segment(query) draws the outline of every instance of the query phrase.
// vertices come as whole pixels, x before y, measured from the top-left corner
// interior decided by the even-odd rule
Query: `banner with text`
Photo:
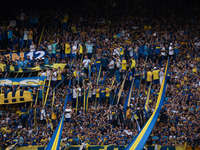
[[[29,56],[32,61],[33,56],[34,57],[36,61],[36,59],[44,58],[48,53],[47,51],[36,51],[32,52],[28,52],[14,53],[10,53],[3,56],[11,58],[14,62],[16,58],[18,61],[20,57],[23,58],[27,59],[27,56]]]
[[[4,78],[0,79],[0,86],[8,85],[9,86],[15,85],[28,86],[38,86],[43,85],[43,83],[46,78],[46,76],[41,76],[43,77],[37,77],[21,78]]]

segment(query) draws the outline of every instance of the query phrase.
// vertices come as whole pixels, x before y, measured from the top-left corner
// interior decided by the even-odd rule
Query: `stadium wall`
[[[91,145],[86,147],[86,150],[122,150],[126,147],[122,146],[118,146],[114,147],[114,145],[108,145],[104,146],[96,145]],[[190,146],[159,146],[161,145],[157,146],[157,150],[192,150],[192,147]],[[45,147],[43,146],[34,146],[30,145],[29,146],[19,147],[15,149],[17,150],[45,150]],[[70,146],[67,150],[79,150],[80,146],[81,145],[74,145]],[[155,146],[146,146],[147,150],[156,150]],[[200,148],[196,147],[198,148],[195,148],[195,150],[200,150]],[[6,150],[4,149],[0,149],[1,150]]]

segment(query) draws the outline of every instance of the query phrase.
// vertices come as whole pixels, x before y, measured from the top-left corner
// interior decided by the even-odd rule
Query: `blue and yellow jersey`
[[[161,50],[161,48],[158,44],[155,48],[155,54],[159,54]]]
[[[101,60],[100,59],[96,59],[96,67],[98,70],[101,66]]]
[[[105,87],[101,89],[101,96],[104,97],[105,97],[106,90]]]
[[[124,55],[124,48],[122,47],[119,48],[120,54],[120,55]]]

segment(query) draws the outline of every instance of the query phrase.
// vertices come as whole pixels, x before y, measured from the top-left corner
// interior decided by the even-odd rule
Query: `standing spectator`
[[[88,57],[90,60],[92,58],[93,50],[93,46],[95,45],[91,44],[91,41],[87,41],[89,42],[86,44],[86,49]]]
[[[154,69],[152,73],[153,77],[153,84],[156,84],[156,87],[159,83],[159,74],[160,70],[158,70],[155,66]]]
[[[57,74],[58,76],[56,69],[53,68],[52,73],[52,84],[53,88],[55,88],[57,84]]]
[[[66,122],[70,122],[71,121],[72,111],[72,110],[69,105],[67,105],[65,111],[65,120]]]
[[[20,33],[18,27],[16,27],[13,33],[13,47],[14,45],[13,49],[17,49],[18,51],[19,47],[19,43]]]
[[[128,107],[125,109],[127,109],[126,114],[126,127],[128,127],[128,129],[131,129],[131,118],[132,116],[130,107],[126,106]]]
[[[67,41],[65,45],[65,56],[68,60],[69,61],[70,60],[71,46],[69,41]]]
[[[8,44],[9,48],[11,48],[12,50],[13,46],[12,44],[13,36],[13,32],[11,27],[9,25],[7,28],[8,32],[7,30],[8,40]]]
[[[40,70],[42,71],[37,75],[42,76],[46,76],[46,72],[45,74],[44,70]]]
[[[57,74],[57,84],[61,82],[60,81],[62,80],[62,72],[60,67],[58,67]]]
[[[51,51],[52,62],[54,62],[55,64],[56,60],[56,49],[58,42],[59,44],[59,39],[57,37],[57,42],[53,41],[52,47],[50,48],[52,48]]]
[[[72,45],[72,59],[76,60],[77,54],[77,50],[78,52],[77,47],[73,42]]]
[[[159,73],[160,82],[160,86],[161,86],[164,78],[164,68],[161,68],[161,71]]]
[[[112,78],[114,74],[114,70],[115,64],[113,58],[111,58],[108,66],[109,68],[109,74],[110,72],[109,77]]]
[[[40,112],[40,121],[44,126],[46,123],[46,113],[45,106],[43,106]]]
[[[108,59],[104,54],[102,60],[101,58],[102,70],[102,71],[104,75],[106,71],[108,66]]]
[[[37,44],[38,42],[38,35],[37,28],[34,28],[33,31],[33,42]]]
[[[122,70],[125,70],[126,72],[127,68],[127,62],[124,56],[122,59]]]
[[[88,69],[90,62],[91,64],[90,58],[89,60],[87,55],[85,55],[85,59],[83,61],[84,70],[88,77]]]
[[[83,54],[83,46],[81,41],[78,46],[78,58],[81,59]]]
[[[30,29],[29,28],[28,35],[28,47],[32,44],[33,38],[33,31]]]
[[[36,44],[35,46],[34,41],[32,41],[30,45],[30,52],[34,52],[36,49]]]
[[[174,54],[173,43],[170,43],[169,50],[169,56],[172,61],[174,57]]]
[[[27,48],[28,44],[28,33],[29,33],[26,27],[25,29],[24,27],[23,36],[24,48]]]
[[[50,79],[51,73],[52,75],[50,68],[48,67],[46,71],[47,80],[46,78],[47,82],[47,86]]]

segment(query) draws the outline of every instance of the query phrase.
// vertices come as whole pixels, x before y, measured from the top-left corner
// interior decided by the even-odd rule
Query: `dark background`
[[[1,18],[5,17],[9,15],[13,14],[21,9],[26,10],[32,10],[36,11],[47,10],[52,12],[59,8],[61,11],[65,10],[70,15],[97,15],[109,15],[111,11],[117,15],[135,15],[138,13],[142,13],[146,16],[169,16],[169,9],[172,14],[181,16],[196,15],[200,15],[200,8],[199,1],[191,0],[186,1],[182,0],[84,0],[80,1],[74,0],[25,0],[13,1],[6,0],[0,2],[1,6],[0,13]]]

